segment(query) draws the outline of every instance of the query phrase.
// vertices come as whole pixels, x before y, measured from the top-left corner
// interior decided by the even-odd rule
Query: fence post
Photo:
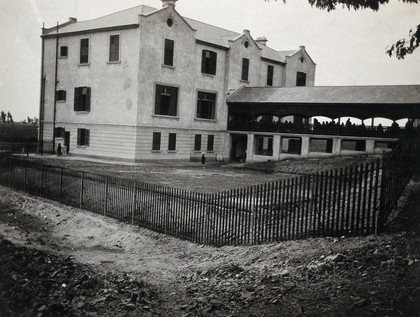
[[[11,182],[12,166],[12,160],[9,160],[9,169],[8,178],[9,188],[13,187],[11,186]]]
[[[109,183],[107,175],[105,178],[105,202],[104,206],[103,215],[106,215],[106,213],[108,205],[108,191]]]
[[[132,214],[132,225],[134,225],[134,221],[136,208],[137,196],[137,183],[138,182],[134,181],[133,190],[134,191],[133,196]]]
[[[60,170],[60,174],[59,189],[59,200],[61,204],[62,198],[62,187],[63,173],[63,169],[61,166]]]
[[[40,195],[42,198],[43,188],[43,175],[44,177],[43,172],[43,165],[41,165],[41,172],[40,187]]]
[[[26,176],[27,172],[26,169],[26,165],[24,168],[24,184],[23,191],[26,192]]]
[[[27,138],[26,140],[26,152],[27,158],[29,155],[29,142]]]
[[[80,186],[81,184],[80,191],[80,209],[82,209],[83,199],[84,182],[84,172],[82,172],[81,175],[81,179]]]

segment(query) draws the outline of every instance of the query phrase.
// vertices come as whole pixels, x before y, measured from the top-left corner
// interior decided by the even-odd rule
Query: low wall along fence
[[[209,194],[192,192],[163,186],[49,166],[11,157],[0,161],[0,184],[17,190],[47,198],[166,234],[197,243],[217,246],[226,245],[248,245],[311,237],[365,235],[380,232],[410,179],[412,175],[418,159],[418,143],[407,142],[380,159],[355,166],[340,168],[269,183]]]

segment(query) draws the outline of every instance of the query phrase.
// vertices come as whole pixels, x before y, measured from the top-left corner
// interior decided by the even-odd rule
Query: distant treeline
[[[26,123],[19,123],[13,122],[15,123],[6,122],[4,123],[0,122],[0,142],[22,142],[26,141],[33,142],[37,141],[38,128],[38,124]]]

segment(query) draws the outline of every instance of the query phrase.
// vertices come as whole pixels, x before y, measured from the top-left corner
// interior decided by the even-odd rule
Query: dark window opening
[[[343,150],[356,151],[364,152],[366,149],[366,141],[364,140],[342,140],[342,145],[341,149]]]
[[[201,149],[201,136],[200,134],[196,134],[195,136],[194,145],[194,151],[200,151]]]
[[[155,108],[155,114],[159,115],[176,116],[177,114],[177,106],[178,92],[178,88],[174,87],[160,85],[156,85]]]
[[[77,145],[80,146],[89,146],[90,130],[82,128],[78,128],[77,133]]]
[[[256,140],[256,149],[255,154],[257,155],[272,156],[273,154],[273,137],[271,136],[258,136]]]
[[[64,138],[65,136],[65,129],[62,127],[56,127],[54,131],[54,136],[57,138]]]
[[[89,112],[90,111],[91,97],[91,88],[89,87],[77,87],[75,88],[74,99],[74,111],[85,111]]]
[[[267,86],[272,86],[273,84],[274,71],[274,67],[272,65],[268,65],[267,72]]]
[[[110,38],[110,43],[109,58],[109,62],[118,62],[120,58],[119,56],[120,42],[120,36],[118,35],[111,35]]]
[[[207,142],[207,151],[213,151],[214,149],[214,135],[208,135]]]
[[[300,155],[301,153],[302,142],[301,138],[283,137],[282,139],[281,148],[281,152],[291,154],[295,154]]]
[[[170,27],[172,27],[173,23],[173,20],[170,18],[168,18],[167,21],[167,25]]]
[[[89,38],[85,38],[80,40],[80,64],[88,64],[89,62]]]
[[[169,39],[165,39],[164,58],[164,65],[169,66],[173,66],[174,64],[174,41]]]
[[[67,58],[68,56],[68,46],[60,46],[60,56],[58,57],[63,58]]]
[[[297,72],[296,82],[296,86],[306,86],[306,73],[301,72]]]
[[[215,75],[216,73],[217,57],[217,53],[212,51],[207,50],[203,50],[202,53],[202,65],[201,72],[206,74]]]
[[[248,81],[249,73],[249,59],[245,58],[243,58],[242,61],[242,70],[241,79],[244,81]]]
[[[63,102],[66,101],[66,91],[64,90],[58,90],[56,93],[56,100],[59,101]]]
[[[159,132],[155,132],[153,133],[152,150],[155,151],[159,151],[161,147],[161,133]]]
[[[175,151],[176,149],[176,134],[174,133],[169,133],[168,146],[168,150],[171,151]]]
[[[197,105],[197,118],[210,119],[214,119],[215,117],[215,112],[216,94],[203,92],[198,92]]]
[[[310,141],[310,152],[325,153],[332,153],[333,143],[333,139],[323,139],[311,138]]]

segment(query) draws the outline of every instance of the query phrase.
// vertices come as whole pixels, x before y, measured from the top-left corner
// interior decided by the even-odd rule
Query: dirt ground
[[[249,316],[420,316],[420,212],[420,180],[418,176],[409,186],[404,197],[400,213],[385,233],[378,236],[311,239],[256,246],[217,248],[193,244],[77,209],[0,187],[0,316]]]

